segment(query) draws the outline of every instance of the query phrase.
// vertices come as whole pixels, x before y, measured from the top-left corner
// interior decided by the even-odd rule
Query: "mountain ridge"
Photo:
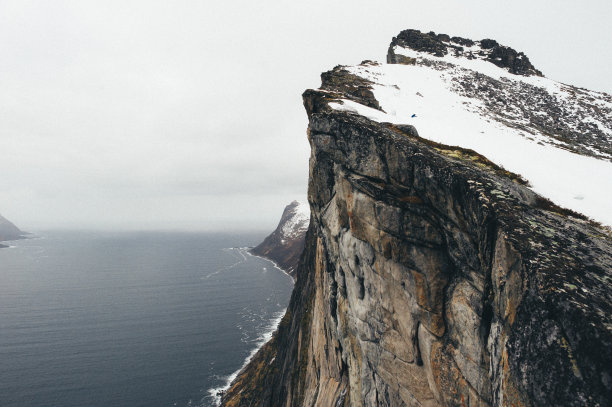
[[[332,108],[352,112],[382,123],[415,127],[420,137],[435,142],[474,150],[495,164],[521,176],[528,181],[536,192],[559,205],[584,214],[608,226],[612,226],[612,217],[608,204],[610,197],[605,191],[612,191],[612,126],[612,96],[563,84],[542,76],[527,76],[515,74],[486,60],[448,54],[441,56],[411,48],[392,44],[393,53],[410,58],[410,63],[381,64],[368,61],[356,66],[341,66],[322,76],[323,82],[322,89],[336,88],[339,93],[330,104]],[[431,34],[422,34],[429,39]]]

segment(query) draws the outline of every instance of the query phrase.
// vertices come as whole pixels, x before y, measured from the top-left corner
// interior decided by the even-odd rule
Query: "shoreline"
[[[6,240],[0,241],[0,249],[9,248],[13,248],[17,246],[10,244],[11,242],[15,242],[19,240],[21,240],[30,239],[26,237],[21,237],[17,239]]]
[[[0,240],[0,249],[7,248],[12,248],[17,247],[9,243],[14,242],[21,240],[33,239],[37,238],[33,233],[27,232],[21,232],[25,235],[22,235],[16,238],[7,240]],[[35,237],[30,237],[33,236]]]
[[[291,278],[295,286],[295,278],[292,276],[285,270],[278,265],[275,261],[265,257],[255,254],[254,254],[250,251],[254,248],[253,247],[249,247],[251,248],[248,248],[247,253],[251,256],[255,257],[271,262],[275,268],[279,270],[286,275]]]
[[[207,393],[212,399],[214,405],[219,406],[221,401],[222,395],[229,389],[231,385],[245,367],[249,364],[252,359],[267,342],[269,342],[273,335],[277,330],[279,325],[287,310],[286,307],[283,311],[278,311],[270,321],[270,324],[264,332],[260,336],[255,348],[251,351],[239,369],[234,372],[227,377],[224,385],[217,387],[208,389]],[[291,279],[295,286],[295,279],[283,269],[274,261],[258,255],[253,254],[249,251],[253,248],[251,247],[246,248],[237,248],[240,249],[247,249],[246,251],[250,256],[262,259],[272,263],[273,267],[280,271]]]

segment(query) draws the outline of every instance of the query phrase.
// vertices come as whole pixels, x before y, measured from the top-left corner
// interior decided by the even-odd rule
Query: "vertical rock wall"
[[[309,138],[311,145],[309,200],[312,211],[306,246],[298,270],[295,290],[287,314],[272,342],[263,348],[224,397],[224,406],[476,406],[609,405],[612,389],[612,325],[611,321],[612,241],[602,228],[585,220],[567,217],[550,205],[541,210],[541,199],[514,178],[471,151],[436,144],[418,138],[413,129],[402,129],[329,108],[332,91],[307,91],[304,96],[310,121]]]

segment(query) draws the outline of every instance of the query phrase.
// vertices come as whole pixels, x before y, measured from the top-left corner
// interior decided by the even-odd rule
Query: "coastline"
[[[270,320],[270,324],[263,332],[260,336],[258,341],[255,347],[246,358],[241,367],[227,377],[225,381],[224,385],[214,388],[208,389],[208,394],[216,407],[220,405],[222,395],[228,390],[232,383],[262,347],[271,339],[286,312],[286,307],[285,309],[276,313],[274,317]],[[240,248],[243,249],[247,249],[246,251],[250,256],[257,257],[272,263],[273,267],[289,277],[295,286],[295,279],[283,269],[274,261],[264,257],[251,253],[252,246],[248,248]]]
[[[0,240],[0,249],[7,248],[12,248],[17,247],[9,243],[14,242],[20,240],[33,239],[38,237],[29,232],[21,232],[24,234],[20,236],[7,240]]]
[[[9,243],[19,240],[30,239],[27,237],[21,237],[17,239],[6,240],[0,241],[0,249],[7,248],[12,248],[16,247],[16,246]]]
[[[250,256],[257,257],[264,260],[271,262],[275,268],[279,270],[291,278],[294,284],[296,282],[294,277],[290,275],[287,271],[280,267],[275,261],[270,259],[266,257],[255,254],[254,254],[250,251],[254,248],[253,247],[249,247],[251,248],[248,248],[247,252]]]

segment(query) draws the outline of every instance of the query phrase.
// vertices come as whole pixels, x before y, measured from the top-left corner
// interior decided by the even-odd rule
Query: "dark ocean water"
[[[258,244],[266,234],[251,234],[48,232],[42,238],[12,242],[13,248],[0,249],[0,407],[49,406],[54,407],[214,406],[211,389],[222,387],[230,375],[240,368],[287,306],[293,284],[291,279],[265,260],[249,255],[243,247]]]

